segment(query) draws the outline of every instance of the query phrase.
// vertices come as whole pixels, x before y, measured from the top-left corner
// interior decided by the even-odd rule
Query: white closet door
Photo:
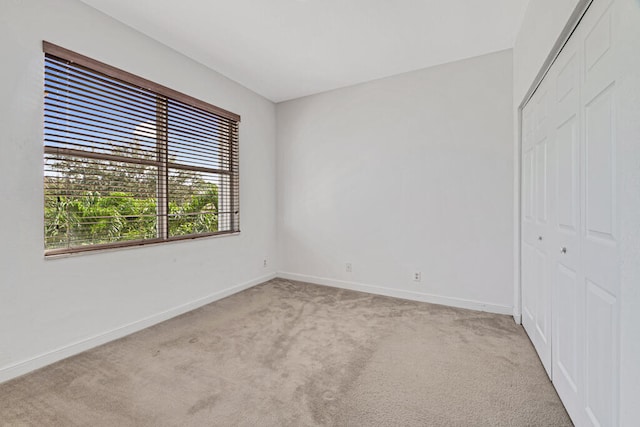
[[[552,186],[551,218],[552,226],[549,238],[552,248],[552,315],[553,329],[552,380],[568,412],[576,423],[583,417],[583,361],[585,288],[581,267],[580,172],[580,156],[581,118],[579,77],[583,54],[579,48],[581,33],[578,28],[557,59],[548,77],[555,80],[553,125],[555,136],[551,147],[553,170],[551,177]]]
[[[521,227],[522,236],[521,249],[522,259],[521,276],[522,290],[521,294],[522,304],[522,323],[535,347],[536,332],[537,295],[536,288],[538,273],[536,266],[536,242],[538,238],[535,220],[536,207],[535,202],[535,175],[536,165],[535,160],[534,127],[537,102],[533,99],[524,108],[522,114],[522,160],[521,193],[522,208]]]
[[[584,63],[581,74],[582,80],[583,145],[582,160],[582,249],[585,292],[585,409],[590,424],[597,426],[617,426],[618,376],[619,260],[618,252],[619,238],[617,219],[616,182],[616,115],[617,93],[616,80],[619,67],[613,42],[615,33],[613,1],[598,0],[590,7],[581,24],[583,33]]]
[[[618,426],[619,363],[620,269],[617,189],[618,185],[616,136],[619,109],[618,83],[636,77],[623,67],[623,52],[617,52],[615,40],[624,40],[625,34],[617,34],[619,27],[614,0],[594,0],[577,28],[523,111],[522,182],[522,284],[523,324],[572,419],[579,426]]]
[[[550,194],[549,181],[549,143],[551,135],[550,106],[550,93],[548,84],[543,82],[523,113],[524,117],[523,131],[526,127],[526,144],[523,144],[523,213],[522,218],[523,228],[522,251],[523,267],[522,271],[523,293],[523,324],[529,335],[548,374],[551,375],[551,301],[549,243],[546,238],[549,227],[549,198]]]

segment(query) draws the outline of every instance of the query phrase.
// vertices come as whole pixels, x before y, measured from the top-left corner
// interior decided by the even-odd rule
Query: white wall
[[[579,0],[529,0],[526,12],[517,36],[513,52],[514,60],[514,108],[518,108],[525,95],[562,31]]]
[[[504,51],[396,76],[283,103],[277,105],[278,141],[277,166],[279,257],[286,277],[447,304],[511,313],[513,297],[512,245],[513,235],[512,52]],[[413,271],[422,271],[422,282],[411,281]],[[345,271],[345,263],[352,263],[352,274]]]
[[[276,270],[275,178],[275,108],[272,103],[231,81],[75,0],[3,0],[0,4],[0,48],[3,58],[0,68],[0,201],[0,341],[0,381],[106,340],[111,339],[265,279]],[[43,58],[41,43],[43,39],[102,61],[235,112],[243,116],[240,129],[241,189],[241,235],[202,239],[140,248],[87,254],[58,259],[43,259],[43,116]],[[269,257],[270,268],[263,268],[263,256]]]

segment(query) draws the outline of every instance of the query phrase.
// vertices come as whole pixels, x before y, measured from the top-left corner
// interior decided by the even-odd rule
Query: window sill
[[[55,259],[102,253],[107,252],[112,252],[139,248],[144,247],[172,244],[195,240],[217,238],[240,235],[241,231],[230,231],[228,232],[222,232],[207,234],[190,235],[182,236],[178,236],[163,240],[159,239],[138,240],[134,241],[95,245],[70,249],[60,249],[46,250],[44,253],[44,260]]]

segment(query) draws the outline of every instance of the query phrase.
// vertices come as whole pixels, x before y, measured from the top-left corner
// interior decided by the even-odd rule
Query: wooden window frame
[[[59,147],[44,146],[44,154],[70,156],[81,158],[122,162],[140,165],[154,166],[158,168],[157,201],[158,237],[109,243],[99,243],[65,248],[45,249],[45,256],[69,254],[101,250],[132,247],[215,236],[236,234],[240,233],[239,222],[239,143],[238,139],[240,115],[231,112],[133,74],[43,40],[43,52],[48,55],[79,65],[118,81],[149,91],[158,96],[156,120],[156,145],[159,160],[135,159],[103,153]],[[231,205],[230,222],[230,230],[173,236],[169,236],[168,218],[169,220],[168,208],[169,193],[168,184],[169,169],[178,169],[228,176],[230,193],[227,197]],[[198,110],[202,110],[232,122],[229,144],[229,170],[174,163],[169,161],[168,156],[167,122],[168,118],[167,107],[169,100],[181,102]]]

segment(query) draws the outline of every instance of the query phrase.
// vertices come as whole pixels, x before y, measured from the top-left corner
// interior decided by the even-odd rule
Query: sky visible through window
[[[119,148],[133,150],[132,156],[154,159],[156,155],[156,95],[151,93],[145,96],[143,91],[125,83],[121,83],[129,91],[134,92],[137,99],[124,95],[115,88],[107,90],[99,84],[105,78],[85,69],[80,73],[63,65],[55,63],[47,63],[45,93],[47,105],[46,117],[48,126],[45,130],[45,144],[54,147],[82,148],[91,145],[92,151],[113,154]],[[198,146],[205,144],[215,146],[222,135],[218,133],[208,135],[205,133],[195,136],[189,130],[171,126],[171,119],[169,121],[167,137],[169,145],[169,154],[172,162],[218,169],[222,168],[220,152],[199,150]],[[186,113],[184,105],[179,105],[174,101],[168,100],[168,117]],[[84,78],[84,88],[67,86],[66,74]],[[139,103],[134,107],[131,102]],[[194,157],[194,151],[200,155]]]

